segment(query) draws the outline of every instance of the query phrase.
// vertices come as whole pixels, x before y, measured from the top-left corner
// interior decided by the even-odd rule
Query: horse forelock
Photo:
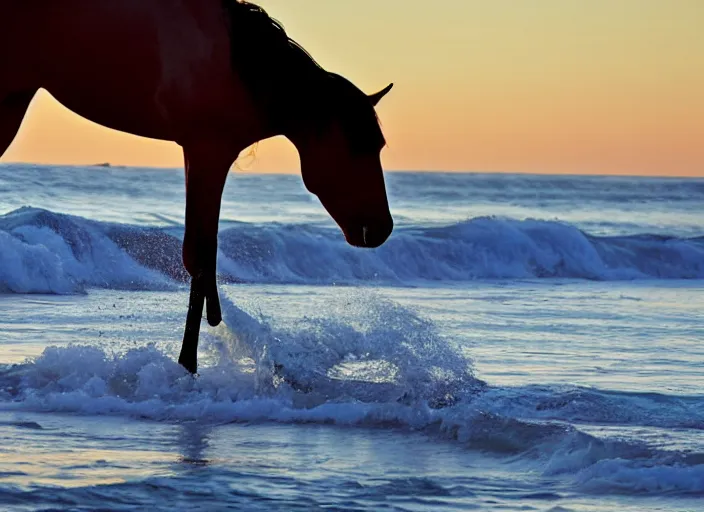
[[[380,149],[385,143],[379,122],[374,109],[365,94],[345,78],[327,71],[298,43],[288,36],[283,25],[272,17],[260,6],[244,0],[221,0],[227,14],[232,48],[231,52],[233,68],[262,111],[277,128],[300,127],[307,124],[313,129],[324,130],[332,121],[339,121],[354,150],[361,152]]]

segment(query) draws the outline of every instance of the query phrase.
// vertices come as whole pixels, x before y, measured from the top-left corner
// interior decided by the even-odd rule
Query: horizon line
[[[701,175],[681,174],[646,174],[625,171],[613,173],[593,172],[561,172],[514,170],[472,170],[450,169],[422,169],[418,168],[400,169],[383,169],[387,173],[462,174],[489,175],[524,175],[547,176],[584,177],[620,177],[641,178],[704,179],[704,169]],[[109,162],[87,163],[57,163],[14,161],[0,162],[0,166],[13,165],[25,165],[39,167],[61,167],[107,169],[145,169],[169,171],[183,171],[184,167],[145,165],[131,165],[113,164]],[[234,162],[229,172],[251,175],[301,175],[300,170],[274,171],[258,171],[239,168]]]

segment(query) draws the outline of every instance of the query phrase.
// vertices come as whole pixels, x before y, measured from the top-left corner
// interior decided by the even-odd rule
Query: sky
[[[344,75],[369,94],[394,81],[395,87],[377,109],[389,144],[382,154],[385,170],[403,170],[704,176],[704,0],[258,0],[325,68]],[[118,165],[182,167],[181,153],[175,144],[142,139],[102,128],[70,113],[41,90],[32,105],[18,138],[2,160],[72,164],[108,162]],[[299,168],[296,150],[286,139],[278,138],[257,144],[255,154],[240,158],[238,168],[254,172],[296,172]]]

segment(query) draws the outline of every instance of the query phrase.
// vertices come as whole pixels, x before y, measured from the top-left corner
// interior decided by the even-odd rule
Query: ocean
[[[184,212],[183,170],[5,164],[0,167],[0,510],[88,511],[105,510],[246,510],[443,511],[460,510],[619,511],[703,511],[704,507],[704,179],[444,173],[387,173],[386,182],[396,229],[385,245],[373,250],[351,248],[299,176],[232,173],[224,194],[219,244],[219,277],[224,323],[214,329],[202,322],[199,373],[194,379],[177,364],[189,292],[180,257]]]

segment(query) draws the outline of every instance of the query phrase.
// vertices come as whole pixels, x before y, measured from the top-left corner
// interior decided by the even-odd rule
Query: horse
[[[208,323],[216,327],[222,320],[216,273],[219,218],[222,192],[231,167],[241,152],[258,141],[281,134],[290,140],[298,151],[303,182],[308,191],[317,197],[351,246],[373,248],[382,245],[393,230],[380,155],[386,143],[374,108],[394,84],[368,96],[341,75],[325,70],[263,8],[244,0],[0,0],[0,158],[12,143],[35,93],[41,88],[74,113],[111,129],[150,138],[175,142],[182,147],[185,171],[185,230],[182,245],[182,262],[190,277],[190,295],[179,362],[188,372],[196,374],[198,338],[204,306]]]

